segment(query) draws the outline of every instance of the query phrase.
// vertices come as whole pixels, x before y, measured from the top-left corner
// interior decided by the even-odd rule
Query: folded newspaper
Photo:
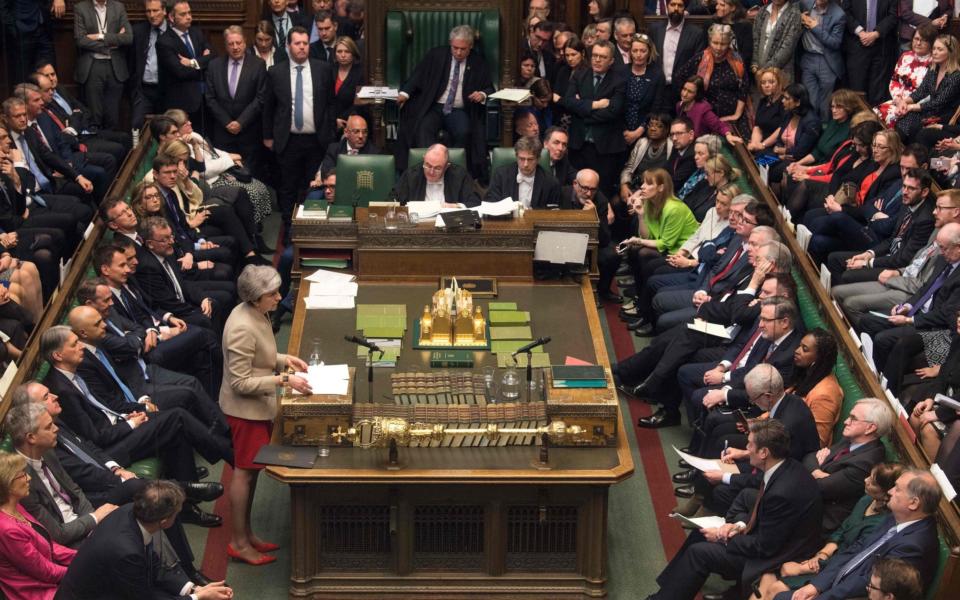
[[[689,329],[720,338],[731,340],[736,336],[740,329],[740,325],[734,325],[729,327],[725,327],[719,324],[711,323],[699,318],[695,318],[693,322],[686,325]]]

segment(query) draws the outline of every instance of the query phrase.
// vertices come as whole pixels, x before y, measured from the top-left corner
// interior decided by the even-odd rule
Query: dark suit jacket
[[[561,106],[573,116],[569,130],[569,147],[573,150],[580,150],[586,142],[588,129],[592,131],[593,140],[599,153],[610,154],[624,152],[627,148],[623,135],[623,116],[625,104],[625,80],[620,70],[611,68],[603,77],[598,88],[594,91],[594,72],[590,70],[577,71],[571,78],[565,95],[560,102]],[[592,101],[609,98],[610,103],[608,107],[596,110],[591,109]]]
[[[850,513],[854,506],[864,493],[864,480],[874,466],[884,460],[885,450],[880,440],[875,440],[837,458],[839,453],[849,449],[850,445],[849,440],[843,439],[831,447],[830,453],[822,466],[818,465],[814,452],[804,457],[804,465],[810,472],[819,468],[830,475],[816,480],[824,503],[824,519],[823,528],[828,531],[834,531]]]
[[[562,186],[571,185],[576,176],[577,171],[570,162],[569,155],[565,155],[560,161],[551,161],[551,173]]]
[[[217,57],[211,61],[206,72],[206,87],[204,97],[207,108],[217,125],[212,128],[212,137],[216,147],[231,147],[239,143],[255,149],[260,143],[262,122],[260,112],[261,108],[259,100],[262,93],[261,89],[266,80],[266,67],[264,61],[258,57],[245,53],[238,78],[235,97],[231,97],[229,91],[229,81],[232,59],[228,56]],[[223,128],[232,121],[237,121],[242,126],[241,133],[234,135]]]
[[[93,508],[81,489],[70,477],[64,469],[52,449],[43,454],[43,460],[59,485],[70,498],[72,507],[79,518],[64,524],[62,514],[53,497],[29,463],[26,468],[31,477],[29,485],[29,495],[20,502],[24,508],[47,530],[54,541],[64,545],[76,548],[97,525],[92,513]]]
[[[275,50],[274,63],[284,62],[289,60],[286,50],[287,46],[287,42],[286,37],[289,33],[290,29],[295,26],[301,26],[310,31],[312,24],[310,18],[304,13],[299,12],[293,13],[288,12],[289,24],[285,30],[283,39],[280,38],[280,32],[277,28],[272,14],[269,10],[267,4],[264,5],[266,14],[263,18],[269,21],[274,27],[274,44]]]
[[[338,141],[330,143],[327,147],[326,152],[320,167],[321,173],[326,174],[331,169],[335,168],[340,155],[347,153],[347,141],[345,137]],[[358,154],[363,155],[373,155],[380,154],[381,150],[368,137],[364,146],[358,149]]]
[[[738,249],[743,245],[744,241],[740,236],[734,235],[731,239],[724,254],[709,272],[704,274],[700,288],[706,291],[713,297],[719,297],[725,293],[739,288],[745,276],[748,281],[754,270],[749,261],[746,248],[743,249],[737,258],[737,262],[712,285],[709,284],[714,278],[724,272],[736,254]]]
[[[113,307],[105,320],[109,322],[105,338],[101,341],[100,346],[110,357],[115,367],[120,371],[122,366],[129,362],[135,362],[137,358],[141,356],[144,341],[147,335],[147,330],[138,323],[124,316],[124,310],[116,308],[119,303],[115,298]],[[124,374],[120,372],[120,376],[125,382]],[[116,332],[113,327],[119,329],[121,333]]]
[[[263,138],[273,140],[273,152],[279,154],[284,150],[291,134],[291,128],[293,121],[290,62],[284,61],[269,69],[261,100],[263,107]],[[334,85],[334,74],[329,64],[315,59],[309,59],[313,93],[313,112],[316,141],[323,149],[334,139],[335,123],[335,115],[333,111]]]
[[[167,257],[166,262],[171,266],[183,292],[184,300],[179,300],[176,291],[165,270],[158,260],[149,250],[137,247],[137,253],[139,262],[136,275],[137,282],[152,300],[152,307],[165,313],[169,312],[180,318],[199,312],[199,305],[203,299],[203,295],[183,278],[178,263]]]
[[[315,59],[330,63],[332,66],[336,64],[335,51],[334,46],[330,46],[330,53],[328,58],[327,48],[322,41],[318,39],[318,40],[309,44],[309,57]]]
[[[0,208],[0,228],[7,232],[15,231],[21,226],[24,220],[22,218],[26,204],[26,196],[14,186],[12,182],[7,175],[0,173]],[[23,177],[29,172],[24,169],[18,168],[18,174],[21,178],[21,189],[26,188],[23,184]]]
[[[943,284],[934,294],[930,310],[926,312],[918,312],[914,317],[914,328],[919,329],[948,329],[954,325],[957,312],[960,307],[960,268],[955,268]],[[906,303],[915,306],[924,296],[947,264],[942,255],[937,257],[931,276],[924,284]]]
[[[841,0],[839,4],[846,14],[845,29],[846,27],[845,50],[849,53],[854,54],[863,48],[856,33],[857,29],[861,27],[866,29],[867,23],[867,10],[868,0]],[[897,30],[898,19],[897,12],[898,4],[897,0],[877,0],[876,32],[880,33],[880,38],[877,43],[882,48],[888,44],[896,42],[897,36],[893,34]]]
[[[696,165],[693,155],[693,143],[685,149],[682,155],[675,148],[668,159],[668,169],[671,174],[675,190],[680,190],[689,177],[696,171]]]
[[[813,479],[798,461],[787,457],[773,473],[758,506],[755,525],[750,532],[734,536],[727,544],[727,551],[746,558],[746,564],[741,577],[742,582],[751,582],[762,573],[775,568],[787,560],[795,560],[813,553],[820,547],[821,500]],[[726,517],[727,522],[749,522],[756,495],[742,492],[734,502]],[[762,473],[756,475],[758,487],[762,477]]]
[[[598,246],[601,248],[608,246],[611,240],[610,226],[607,220],[607,215],[609,203],[607,198],[601,190],[597,190],[594,194],[593,200],[599,224],[598,231]],[[572,185],[566,185],[561,188],[559,196],[559,208],[565,210],[569,209],[578,210],[582,210],[583,206],[577,198]]]
[[[400,113],[396,160],[399,171],[407,168],[408,152],[414,141],[414,133],[424,117],[446,90],[450,77],[452,58],[450,47],[446,45],[430,49],[421,60],[408,80],[402,84],[400,91],[410,94]],[[467,147],[468,161],[472,173],[484,172],[487,160],[486,143],[486,109],[484,105],[469,101],[466,97],[475,92],[483,92],[488,95],[494,93],[489,66],[476,48],[468,55],[462,77],[462,94],[464,98],[464,108],[470,121],[470,140]]]
[[[113,74],[117,81],[126,81],[128,77],[128,68],[123,47],[132,44],[133,32],[123,3],[115,0],[107,0],[106,4],[105,35],[103,40],[90,40],[85,36],[92,33],[99,33],[99,18],[93,5],[95,0],[88,0],[74,4],[74,28],[75,42],[79,48],[75,73],[76,81],[82,83],[86,82],[95,59],[93,53],[109,54]]]
[[[732,388],[727,395],[728,405],[732,408],[743,408],[749,406],[749,400],[744,385],[744,377],[755,366],[763,362],[771,343],[761,336],[754,345],[752,350],[748,356],[744,367],[732,369],[729,384]],[[781,374],[786,381],[793,369],[793,354],[804,334],[800,327],[793,330],[774,351],[766,362],[776,368]],[[744,346],[732,344],[723,359],[733,362]],[[814,426],[813,433],[814,439],[819,440],[811,414],[811,422]],[[802,452],[798,458],[805,456],[808,452]],[[818,441],[813,450],[820,448]]]
[[[895,535],[876,550],[873,557],[863,560],[853,571],[834,583],[836,579],[850,560],[880,539],[896,523],[891,515],[879,525],[870,535],[861,538],[833,557],[810,582],[820,593],[817,599],[830,600],[838,600],[861,596],[869,579],[876,557],[899,558],[913,565],[919,572],[926,590],[932,581],[937,567],[938,544],[936,523],[934,517],[928,517],[911,525]]]
[[[86,493],[95,497],[98,493],[107,491],[121,484],[121,480],[105,465],[112,462],[121,464],[95,445],[74,433],[65,422],[58,418],[56,422],[59,429],[57,435],[58,443],[54,450],[59,461],[72,480]],[[74,454],[73,449],[77,449],[87,455],[93,462],[89,462],[79,454]],[[97,501],[93,500],[91,504]]]
[[[191,27],[187,32],[194,50],[194,57],[201,68],[195,69],[191,66],[185,66],[180,63],[179,56],[190,57],[191,53],[177,31],[172,27],[168,26],[166,31],[158,38],[156,45],[160,85],[164,90],[167,108],[180,108],[188,112],[195,112],[201,108],[203,101],[201,89],[205,71],[215,55],[199,28]],[[210,54],[204,55],[204,50],[210,50]]]
[[[558,63],[564,61],[558,61],[551,51],[547,51],[535,52],[531,50],[529,43],[529,38],[525,36],[521,42],[519,50],[518,57],[527,54],[532,55],[536,63],[535,73],[538,77],[542,76],[548,81],[553,81],[559,67]],[[615,48],[614,63],[614,68],[619,64],[623,64],[620,61],[619,52]],[[541,75],[539,66],[541,57],[542,57],[545,69],[545,74]]]
[[[795,134],[794,143],[790,153],[797,160],[806,156],[812,152],[816,145],[820,137],[822,122],[817,114],[814,110],[810,110],[800,118]],[[780,127],[782,133],[793,117],[793,113],[786,113]]]
[[[130,457],[113,450],[112,447],[135,431],[126,422],[120,421],[112,425],[106,415],[87,401],[76,387],[64,375],[52,367],[43,382],[50,390],[58,396],[63,411],[59,418],[71,428],[77,435],[101,448],[110,448],[117,461],[122,464],[129,464]]]
[[[358,63],[354,63],[340,87],[339,91],[335,91],[334,102],[334,107],[335,117],[344,120],[353,113],[364,114],[369,124],[370,118],[366,115],[367,111],[363,110],[357,110],[354,105],[356,94],[365,82],[363,65]],[[337,68],[335,64],[332,68],[334,80],[336,80],[337,74]]]
[[[73,162],[75,150],[74,146],[76,139],[71,136],[63,135],[60,128],[45,111],[37,116],[37,123],[40,129],[50,146],[50,149],[57,154],[60,158],[76,167],[81,166]]]
[[[480,198],[473,180],[466,169],[451,162],[444,174],[444,196],[447,203],[461,203],[469,207],[480,206]],[[422,201],[425,197],[427,184],[422,165],[418,163],[407,169],[401,177],[394,190],[397,199],[402,205],[410,201]]]
[[[707,41],[703,29],[689,22],[685,21],[682,28],[671,74],[664,73],[671,79],[671,86],[674,91],[674,96],[679,97],[679,90],[682,83],[674,80],[673,75],[683,68],[691,58],[705,48]],[[664,53],[664,40],[668,21],[664,20],[652,23],[649,28],[649,33],[653,40],[662,64]]]
[[[62,600],[125,600],[144,597],[188,600],[190,596],[180,596],[179,592],[188,581],[182,570],[170,570],[163,568],[156,551],[148,551],[144,544],[142,532],[133,514],[133,504],[127,504],[117,509],[103,520],[84,544],[82,550],[76,555],[66,573],[55,598]]]
[[[130,76],[127,82],[134,100],[142,93],[143,79],[149,47],[149,43],[152,26],[146,21],[140,21],[132,24],[133,38],[133,43],[128,50],[127,62]],[[158,86],[157,90],[162,100],[164,87]],[[165,25],[169,30],[169,21]],[[157,62],[159,72],[159,55]],[[162,31],[158,38],[163,36]]]
[[[77,370],[77,374],[82,378],[94,396],[104,405],[120,413],[125,413],[142,409],[141,405],[133,406],[128,402],[121,389],[104,365],[88,349],[84,348],[83,353],[84,358]],[[108,355],[107,359],[116,372],[116,365]]]
[[[45,176],[50,180],[55,191],[56,183],[53,176],[55,170],[71,181],[76,179],[79,174],[70,163],[44,144],[40,137],[29,127],[22,134],[26,139],[29,148],[37,162],[38,166]]]
[[[500,166],[492,175],[489,187],[485,197],[486,202],[496,202],[509,197],[519,202],[519,184],[517,180],[519,168],[517,163]],[[556,179],[538,164],[534,177],[534,183],[531,198],[531,208],[536,209],[555,208],[560,206],[560,186]]]
[[[893,236],[885,239],[871,249],[874,253],[873,267],[881,269],[897,269],[909,265],[917,251],[924,247],[934,229],[933,207],[935,200],[930,193],[918,208],[911,214],[910,207],[902,205],[897,221],[893,229]],[[909,216],[910,220],[902,236],[896,236],[904,222]]]

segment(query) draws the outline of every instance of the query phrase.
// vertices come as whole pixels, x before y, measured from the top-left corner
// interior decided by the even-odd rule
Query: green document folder
[[[498,302],[490,302],[488,309],[490,311],[512,311],[517,310],[517,302],[504,302],[500,301]]]
[[[530,321],[530,315],[528,311],[520,311],[516,310],[506,311],[495,311],[491,310],[489,316],[489,322],[493,325],[527,325]]]

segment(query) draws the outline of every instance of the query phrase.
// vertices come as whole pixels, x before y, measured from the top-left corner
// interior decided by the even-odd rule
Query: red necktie
[[[45,109],[45,113],[52,119],[62,132],[65,128],[63,122],[49,109]],[[87,148],[85,144],[78,144],[78,149],[82,152],[87,152]]]
[[[44,136],[39,128],[38,124],[35,122],[30,125],[30,127],[34,132],[37,136],[43,145],[47,150],[51,150],[51,149]]]
[[[755,331],[731,365],[731,370],[736,369],[740,362],[747,356],[754,346],[761,333],[758,326]]]
[[[737,262],[743,251],[743,246],[741,245],[723,270],[709,280],[709,288],[711,288],[729,272]]]
[[[836,455],[835,455],[825,464],[829,464],[839,460],[846,455],[850,454],[851,450],[850,450],[849,446],[839,451]]]

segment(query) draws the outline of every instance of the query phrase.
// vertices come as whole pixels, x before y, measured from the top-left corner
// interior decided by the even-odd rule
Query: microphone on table
[[[515,357],[519,354],[530,351],[534,348],[547,344],[551,341],[551,337],[546,336],[540,338],[525,345],[513,352],[511,356]]]
[[[362,346],[367,348],[372,351],[382,352],[382,350],[374,343],[361,336],[344,336],[345,340]]]

